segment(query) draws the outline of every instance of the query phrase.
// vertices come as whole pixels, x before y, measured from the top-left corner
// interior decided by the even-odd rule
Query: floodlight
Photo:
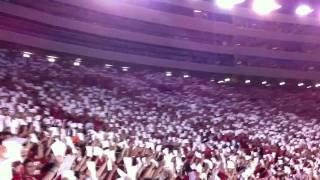
[[[243,3],[246,0],[216,0],[216,4],[219,8],[224,9],[230,10],[230,9],[234,8],[235,5]]]
[[[309,6],[304,4],[299,6],[298,6],[295,11],[296,14],[300,16],[305,16],[311,13],[312,11],[313,13],[313,9]]]
[[[254,0],[252,6],[253,11],[254,11],[258,14],[262,15],[266,15],[270,13],[275,10],[280,9],[282,6],[275,1],[277,0]]]

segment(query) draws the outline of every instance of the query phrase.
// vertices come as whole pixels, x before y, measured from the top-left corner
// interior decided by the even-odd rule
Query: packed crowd
[[[255,87],[227,86],[213,83],[205,79],[194,77],[185,78],[179,77],[167,77],[162,73],[151,70],[131,70],[124,72],[113,67],[107,69],[96,66],[75,66],[64,64],[62,59],[52,63],[40,58],[24,58],[14,55],[6,49],[1,49],[0,57],[0,180],[37,179],[63,179],[67,180],[82,179],[146,179],[188,179],[192,180],[263,179],[320,179],[320,155],[319,151],[320,131],[318,107],[319,93],[310,90],[267,89]]]

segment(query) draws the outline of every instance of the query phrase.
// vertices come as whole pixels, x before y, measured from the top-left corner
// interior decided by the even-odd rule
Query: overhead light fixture
[[[77,61],[76,61],[72,64],[75,66],[80,66],[81,63]]]
[[[286,82],[280,82],[279,85],[282,86],[286,84]]]
[[[267,84],[267,81],[264,81],[260,83],[263,85]]]
[[[230,82],[232,80],[229,78],[225,78],[224,81],[226,82]]]
[[[31,52],[24,51],[22,54],[23,57],[26,58],[30,58],[32,54]]]
[[[58,60],[58,57],[54,56],[47,56],[47,60],[50,62],[52,62],[52,63],[56,61],[57,58]]]
[[[318,83],[314,85],[316,86],[314,87],[319,88],[320,87],[320,83]]]
[[[184,78],[188,78],[191,77],[187,74],[183,75]]]
[[[300,87],[304,86],[304,83],[298,83],[297,86]]]
[[[216,83],[220,84],[225,83],[225,81],[221,80]]]
[[[171,77],[172,76],[172,72],[168,71],[164,74],[168,77]]]
[[[130,67],[124,66],[123,68],[122,66],[122,71],[128,71]]]
[[[276,0],[254,0],[252,6],[253,12],[254,10],[257,14],[264,15],[270,14],[271,12],[281,8],[282,7],[278,2],[277,4]]]
[[[216,4],[219,8],[229,10],[233,8],[234,8],[235,5],[240,4],[246,1],[244,0],[216,0]]]
[[[195,13],[201,13],[203,11],[201,10],[196,9],[192,11]]]
[[[313,87],[312,86],[308,86],[305,88],[309,89]]]
[[[114,65],[109,64],[105,64],[106,69],[107,68],[110,68]]]
[[[74,63],[72,64],[75,66],[80,66],[82,61],[82,58],[76,58]]]
[[[299,16],[305,16],[313,12],[314,10],[309,6],[305,4],[298,6],[295,11],[295,13]]]
[[[251,82],[251,80],[245,80],[245,84],[250,84]]]

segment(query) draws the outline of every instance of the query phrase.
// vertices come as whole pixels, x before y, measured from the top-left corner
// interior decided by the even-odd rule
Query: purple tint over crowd
[[[150,70],[139,70],[129,69],[128,73],[113,68],[105,69],[101,67],[72,66],[67,67],[58,61],[54,63],[35,58],[25,58],[9,56],[6,49],[1,49],[0,54],[0,179],[28,180],[39,179],[87,180],[120,179],[128,180],[143,179],[227,180],[272,179],[320,179],[320,156],[319,147],[320,137],[319,106],[320,94],[312,90],[294,90],[220,85],[200,78],[167,77],[162,73]]]

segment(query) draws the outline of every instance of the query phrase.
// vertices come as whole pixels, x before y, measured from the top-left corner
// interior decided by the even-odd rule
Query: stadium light
[[[226,78],[225,77],[224,82],[230,82],[232,80],[230,78]]]
[[[235,5],[240,4],[246,1],[244,0],[216,0],[216,4],[219,8],[224,9],[230,10],[230,9],[234,8]]]
[[[304,4],[299,6],[298,6],[295,11],[295,13],[299,16],[305,16],[309,14],[314,11],[310,6]]]
[[[298,85],[296,86],[300,87],[304,86],[304,83],[298,83]]]
[[[270,13],[275,10],[280,9],[282,6],[275,1],[277,0],[254,0],[252,6],[253,11],[254,11],[258,14],[262,15],[266,15]]]
[[[80,66],[81,63],[77,61],[76,61],[72,64],[75,66]]]
[[[109,64],[105,64],[106,69],[107,68],[110,68],[114,65]]]
[[[82,61],[82,59],[80,58],[76,58],[74,63],[72,64],[75,66],[80,66]]]
[[[125,66],[123,68],[122,66],[122,71],[128,71],[129,69],[129,67]]]
[[[188,78],[191,77],[187,74],[183,75],[184,78]]]
[[[250,84],[251,82],[251,80],[245,80],[245,84]]]
[[[32,54],[31,52],[24,51],[22,54],[23,57],[26,58],[30,58]]]
[[[168,71],[164,74],[168,77],[171,77],[172,76],[172,72]]]
[[[47,60],[50,62],[54,63],[58,57],[54,56],[47,56]]]
[[[280,82],[279,85],[282,86],[286,84],[286,82]]]

